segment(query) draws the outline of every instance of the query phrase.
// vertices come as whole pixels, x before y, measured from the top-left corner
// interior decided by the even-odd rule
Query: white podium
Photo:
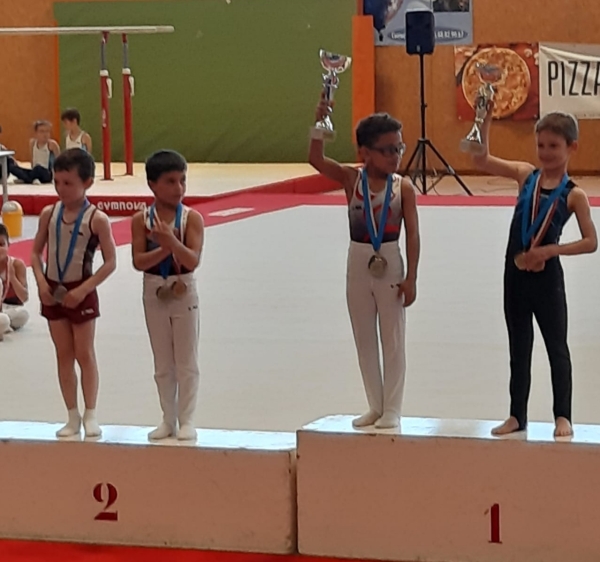
[[[552,424],[531,424],[526,439],[521,433],[502,439],[490,437],[491,422],[403,418],[401,431],[353,431],[350,416],[332,416],[308,425],[298,432],[298,537],[300,553],[308,555],[417,562],[599,562],[600,555],[600,428],[593,426],[576,426],[572,442],[554,442]]]
[[[199,430],[196,444],[178,443],[175,439],[155,444],[147,442],[147,433],[152,428],[103,426],[104,436],[97,442],[82,441],[80,437],[69,440],[56,440],[55,432],[59,425],[32,423],[0,422],[0,537],[5,538],[171,547],[284,554],[296,551],[295,439],[294,433],[281,433],[211,430]]]

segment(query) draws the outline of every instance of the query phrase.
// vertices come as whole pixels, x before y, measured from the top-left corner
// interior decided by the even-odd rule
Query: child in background
[[[31,169],[27,169],[19,166],[13,161],[9,163],[9,172],[23,183],[32,184],[36,180],[43,184],[51,183],[53,180],[53,168],[54,162],[60,153],[60,148],[57,142],[51,138],[51,134],[52,126],[47,120],[39,120],[34,123],[34,130],[35,136],[30,141]]]
[[[0,341],[2,341],[5,333],[11,330],[17,330],[23,327],[29,319],[29,315],[23,306],[28,300],[29,295],[28,290],[26,266],[22,260],[9,256],[9,248],[10,244],[8,231],[4,225],[0,223]]]
[[[65,149],[76,148],[82,149],[89,153],[92,153],[92,140],[89,134],[82,130],[80,126],[81,120],[80,112],[74,108],[69,108],[62,113],[61,120],[66,133],[65,145]]]

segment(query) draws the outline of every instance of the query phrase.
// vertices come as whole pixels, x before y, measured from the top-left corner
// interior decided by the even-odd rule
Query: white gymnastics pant
[[[370,244],[351,242],[348,255],[347,268],[347,301],[361,373],[370,410],[380,414],[391,411],[400,417],[403,397],[406,365],[405,354],[405,311],[402,298],[398,296],[398,284],[404,280],[404,266],[398,242],[383,243],[379,253],[387,260],[387,268],[383,278],[374,278],[368,268],[368,263],[375,252]],[[383,378],[381,370],[379,351],[378,324],[383,356]]]
[[[143,300],[146,322],[153,354],[155,370],[155,378],[164,422],[176,429],[178,419],[180,425],[193,424],[193,417],[196,406],[199,383],[198,349],[199,335],[199,302],[195,279],[192,273],[183,275],[179,277],[188,286],[187,292],[181,299],[174,299],[164,302],[158,299],[156,292],[165,282],[161,276],[144,274]],[[166,282],[171,285],[178,277],[169,277]]]
[[[0,313],[0,336],[10,330],[17,330],[25,326],[29,318],[29,314],[25,308],[21,306],[13,306],[4,304],[2,310]]]

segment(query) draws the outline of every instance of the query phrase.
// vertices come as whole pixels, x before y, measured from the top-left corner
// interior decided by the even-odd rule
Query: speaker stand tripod
[[[445,175],[453,176],[467,194],[472,195],[465,183],[433,144],[426,136],[426,111],[427,105],[425,99],[424,53],[419,53],[420,65],[420,87],[421,109],[421,134],[416,147],[410,158],[405,172],[419,189],[418,180],[420,180],[420,190],[422,194],[427,195],[428,191],[434,188]],[[427,147],[433,152],[445,168],[445,172],[433,181],[431,186],[427,188]],[[409,171],[414,162],[416,164],[413,174]]]

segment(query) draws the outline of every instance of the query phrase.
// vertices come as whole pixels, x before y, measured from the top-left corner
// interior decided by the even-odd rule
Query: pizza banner
[[[580,119],[600,119],[600,45],[546,44],[540,44],[539,52],[540,66],[540,108],[542,115],[554,111],[561,111],[571,113]]]
[[[458,119],[472,121],[475,117],[474,104],[480,88],[484,83],[478,70],[482,65],[494,66],[500,69],[500,78],[494,83],[495,95],[494,119],[521,120],[533,120],[538,118],[540,113],[539,90],[538,43],[517,43],[515,44],[481,45],[465,47],[455,47],[455,70]]]
[[[473,0],[363,0],[363,15],[373,16],[374,38],[376,46],[393,46],[405,44],[406,12],[410,10],[433,10],[435,21],[435,45],[468,45],[473,43]]]

